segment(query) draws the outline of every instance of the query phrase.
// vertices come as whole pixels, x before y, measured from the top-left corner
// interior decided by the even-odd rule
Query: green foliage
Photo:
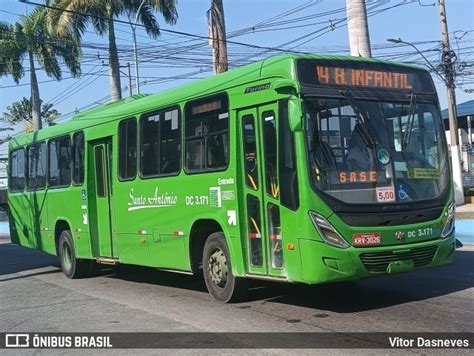
[[[7,112],[4,112],[0,120],[11,124],[26,123],[33,124],[32,107],[31,101],[27,98],[23,96],[23,99],[19,101],[13,103],[7,107]],[[54,104],[46,103],[41,105],[41,115],[42,121],[48,123],[50,126],[54,120],[58,118],[60,114],[57,110],[52,108]]]
[[[160,35],[159,25],[155,16],[155,12],[161,13],[167,23],[174,24],[178,17],[176,9],[176,0],[64,0],[54,0],[53,7],[66,10],[53,10],[49,11],[50,24],[54,24],[54,30],[60,36],[66,33],[75,33],[76,36],[81,36],[86,30],[88,23],[91,23],[96,33],[103,37],[108,33],[109,41],[109,62],[111,81],[111,94],[112,100],[116,100],[121,99],[121,92],[119,67],[120,67],[116,44],[114,25],[114,19],[126,14],[132,23],[140,23],[144,25],[148,35],[154,38]]]
[[[149,0],[145,1],[139,0],[56,0],[52,5],[57,8],[65,9],[68,11],[53,10],[49,11],[50,22],[54,27],[58,34],[77,32],[77,34],[83,34],[89,22],[93,25],[95,31],[101,36],[107,35],[109,28],[109,23],[108,19],[113,19],[117,18],[121,15],[130,15],[134,20],[137,16],[137,22],[146,26],[146,30],[149,35],[154,38],[160,35],[159,29],[159,25],[154,14],[156,12],[161,13],[166,23],[175,24],[178,17],[176,6],[177,0]]]
[[[11,75],[16,83],[24,76],[25,72],[23,65],[23,61],[29,53],[35,58],[47,75],[58,80],[62,78],[62,73],[59,60],[63,60],[72,75],[76,76],[80,74],[80,58],[81,52],[79,44],[79,38],[73,33],[66,31],[59,35],[52,32],[48,23],[47,12],[44,8],[36,8],[31,14],[22,17],[21,21],[11,24],[0,22],[0,71],[0,76]]]

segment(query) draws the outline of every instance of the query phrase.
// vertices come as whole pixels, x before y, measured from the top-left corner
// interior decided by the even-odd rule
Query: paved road
[[[213,302],[202,284],[191,276],[161,272],[145,268],[123,268],[118,271],[112,269],[103,271],[99,277],[79,280],[67,280],[59,269],[56,257],[11,244],[4,235],[0,240],[0,331],[58,332],[63,331],[281,331],[332,331],[347,332],[354,331],[421,332],[425,331],[472,332],[474,326],[474,248],[466,247],[456,252],[455,263],[451,266],[355,282],[311,287],[278,284],[258,283],[253,285],[245,302],[237,304],[225,305]]]

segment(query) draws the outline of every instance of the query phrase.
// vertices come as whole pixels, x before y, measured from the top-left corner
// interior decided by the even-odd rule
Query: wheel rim
[[[210,256],[208,260],[208,268],[210,280],[216,285],[222,288],[225,287],[227,281],[228,275],[228,270],[227,261],[224,252],[220,249],[216,249]]]
[[[66,270],[68,270],[71,268],[72,264],[72,255],[71,250],[68,244],[67,243],[63,243],[62,250],[62,255],[63,265]]]

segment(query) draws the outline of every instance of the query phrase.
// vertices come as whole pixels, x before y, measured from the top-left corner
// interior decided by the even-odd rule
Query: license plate
[[[360,233],[358,234],[354,234],[352,237],[353,246],[369,246],[380,245],[381,243],[381,234],[379,233]]]

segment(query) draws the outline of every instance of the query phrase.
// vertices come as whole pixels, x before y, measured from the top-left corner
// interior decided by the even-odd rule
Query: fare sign
[[[381,234],[379,233],[356,233],[358,234],[353,234],[352,238],[352,242],[353,246],[369,246],[380,245],[381,243]]]
[[[315,71],[320,84],[337,85],[360,87],[375,87],[388,89],[407,90],[412,90],[413,88],[414,75],[410,73],[406,73],[390,71],[374,70],[324,66],[317,65]]]

